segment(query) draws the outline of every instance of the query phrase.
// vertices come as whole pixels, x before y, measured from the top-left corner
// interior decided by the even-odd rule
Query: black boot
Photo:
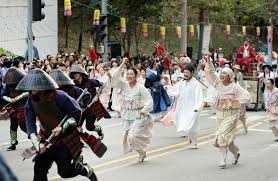
[[[93,171],[93,167],[92,169],[89,165],[85,165],[85,166],[88,170],[88,175],[87,176],[90,180],[91,181],[97,181],[98,180],[96,175],[95,174],[94,169]]]
[[[104,134],[103,134],[101,126],[97,125],[95,127],[95,131],[96,131],[98,135],[101,140],[104,138]]]
[[[16,142],[10,145],[7,149],[7,151],[12,151],[16,150],[16,146],[18,143],[18,141],[16,141]]]
[[[83,156],[81,155],[76,159],[74,161],[76,172],[83,176],[84,176],[90,179],[90,181],[97,181],[97,178],[92,167],[91,168],[88,164],[84,163]]]

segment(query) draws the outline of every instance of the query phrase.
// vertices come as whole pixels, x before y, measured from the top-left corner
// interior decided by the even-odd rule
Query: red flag
[[[165,53],[165,49],[162,45],[158,44],[155,48],[155,55],[158,56],[163,56]]]
[[[98,56],[95,48],[91,48],[89,51],[89,55],[92,61],[95,62],[98,58]]]
[[[165,69],[170,69],[172,65],[171,59],[167,57],[166,56],[163,60],[162,65],[164,68]]]

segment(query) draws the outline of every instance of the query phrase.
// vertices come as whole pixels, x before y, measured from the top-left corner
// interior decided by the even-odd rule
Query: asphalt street
[[[122,140],[123,130],[121,120],[117,118],[106,120],[102,120],[99,124],[103,126],[105,135],[104,143],[108,146],[108,150],[104,157],[100,159],[95,156],[89,148],[84,148],[83,154],[86,161],[93,166],[100,181],[143,181],[166,181],[170,180],[181,181],[235,181],[278,181],[278,175],[276,171],[277,166],[278,146],[273,140],[272,134],[268,128],[265,112],[248,112],[248,123],[249,131],[247,135],[244,135],[240,123],[238,126],[238,135],[235,143],[240,147],[241,153],[241,157],[238,166],[232,166],[231,162],[233,161],[232,155],[229,155],[229,162],[228,169],[221,170],[217,167],[219,158],[219,153],[212,145],[215,129],[215,115],[211,109],[202,111],[199,121],[200,123],[200,132],[198,136],[199,149],[195,150],[190,148],[189,144],[187,139],[182,137],[176,132],[175,127],[167,128],[163,126],[160,122],[156,122],[153,131],[153,137],[152,142],[147,152],[147,160],[142,164],[138,164],[138,156],[135,152],[127,155],[122,154]],[[6,149],[9,143],[9,121],[0,122],[0,151],[3,155],[12,169],[16,174],[20,181],[31,181],[33,174],[33,164],[31,160],[22,161],[20,154],[23,149],[31,145],[24,133],[19,132],[19,145],[17,151],[7,152]],[[79,181],[88,180],[83,177],[77,177],[73,179],[62,179],[57,175],[56,166],[55,163],[49,173],[49,181],[60,180]]]

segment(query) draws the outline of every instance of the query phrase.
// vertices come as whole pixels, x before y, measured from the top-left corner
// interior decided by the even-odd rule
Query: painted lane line
[[[155,156],[157,156],[156,155],[152,155],[153,154],[165,151],[165,152],[158,154],[157,155],[165,155],[165,153],[166,153],[179,149],[188,149],[187,147],[185,148],[183,147],[189,145],[188,142],[182,142],[180,143],[179,143],[156,149],[148,151],[147,152],[148,155],[151,155],[147,158],[151,158]],[[119,163],[130,160],[134,160],[134,159],[138,158],[138,154],[135,154],[121,158],[108,161],[97,165],[93,167],[96,170],[98,170],[106,166],[112,165],[116,163]],[[204,141],[199,143],[198,145],[201,145],[203,142],[208,143],[214,140],[213,139],[209,137],[213,137],[216,135],[213,133],[209,133],[202,136],[198,137],[198,140],[203,139],[208,139]],[[257,123],[253,123],[254,121],[258,121],[262,119],[257,119],[251,122],[248,122],[249,125],[249,123],[252,124],[248,127],[251,128],[256,127],[264,123],[261,121]],[[49,179],[49,181],[59,180],[61,178],[58,176],[54,176]],[[122,165],[116,167],[115,169],[120,168],[122,168],[123,163]],[[132,163],[128,162],[130,163],[123,164],[125,165],[129,165]],[[239,126],[239,128],[242,128],[242,126]],[[101,171],[95,171],[99,173]],[[107,168],[110,169],[112,168]]]
[[[93,167],[95,170],[107,166],[112,165],[116,163],[120,163],[125,161],[137,159],[138,158],[138,154],[132,154],[134,155],[127,156],[122,158],[116,159],[99,164]],[[164,147],[148,151],[147,152],[148,155],[155,154],[153,153],[159,152],[170,149],[170,151],[175,149],[176,148],[180,148],[180,147],[189,145],[189,143],[187,142],[183,142],[179,143],[176,143],[178,144],[171,145]],[[203,139],[209,138],[210,137],[215,134],[207,134],[209,135],[205,135],[198,138],[198,140]],[[57,176],[56,176],[49,178],[49,181],[53,181],[58,179],[61,177]],[[124,165],[130,165],[130,161],[129,163],[125,163]],[[149,158],[152,156],[148,157]]]
[[[155,155],[149,156],[146,158],[149,160],[165,156],[171,154],[181,151],[187,150],[189,148],[187,147],[181,147],[183,148],[179,148],[172,150],[166,151],[166,152]],[[131,163],[127,163],[119,166],[116,166],[112,168],[105,169],[100,171],[96,171],[97,174],[102,174],[107,172],[112,171],[128,166],[133,165],[135,162]],[[198,146],[201,146],[206,144],[211,143],[215,140],[214,139],[210,139],[206,141],[204,141],[199,143]],[[257,123],[259,124],[255,124],[249,127],[256,127],[262,124],[263,123]],[[277,146],[278,148],[278,145],[274,145],[272,146]]]
[[[107,125],[103,125],[102,128],[112,128],[116,127],[121,126],[124,124],[122,123],[114,123],[116,124]]]
[[[271,133],[272,131],[271,130],[259,129],[248,129],[248,131],[262,132],[265,133]]]
[[[170,154],[176,153],[182,151],[186,150],[189,148],[187,147],[185,148],[180,148],[159,154],[150,156],[147,157],[147,161],[150,160],[157,158],[158,158],[169,155]],[[113,167],[112,168],[108,168],[100,171],[96,171],[97,174],[102,174],[116,170],[132,165],[138,163],[136,162],[129,162],[131,163],[126,163],[122,165]],[[211,140],[209,141],[200,142],[198,145],[201,146],[211,142]]]

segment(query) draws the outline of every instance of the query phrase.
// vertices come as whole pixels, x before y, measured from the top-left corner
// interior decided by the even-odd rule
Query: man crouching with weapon
[[[30,95],[26,105],[26,123],[28,136],[31,140],[33,145],[36,150],[37,154],[34,159],[34,181],[47,181],[48,170],[50,169],[53,162],[57,163],[58,174],[63,178],[71,178],[80,175],[87,177],[92,181],[96,181],[97,179],[93,169],[86,164],[73,162],[81,153],[83,145],[80,140],[79,134],[76,126],[81,114],[81,108],[76,101],[63,91],[57,90],[58,86],[54,80],[46,73],[40,69],[33,69],[20,81],[16,89],[23,91],[29,91]],[[40,132],[37,134],[36,117],[38,117],[40,125]]]
[[[8,115],[10,119],[10,145],[7,149],[7,151],[10,151],[15,150],[18,143],[17,136],[17,131],[19,126],[23,132],[24,131],[26,133],[25,115],[24,113],[25,109],[24,106],[26,103],[28,96],[28,92],[26,93],[19,91],[15,90],[16,86],[25,75],[25,73],[19,69],[14,67],[10,67],[12,68],[9,68],[4,77],[3,81],[6,85],[3,90],[2,94],[2,98],[7,104],[3,107],[1,108],[0,115],[4,116]]]

